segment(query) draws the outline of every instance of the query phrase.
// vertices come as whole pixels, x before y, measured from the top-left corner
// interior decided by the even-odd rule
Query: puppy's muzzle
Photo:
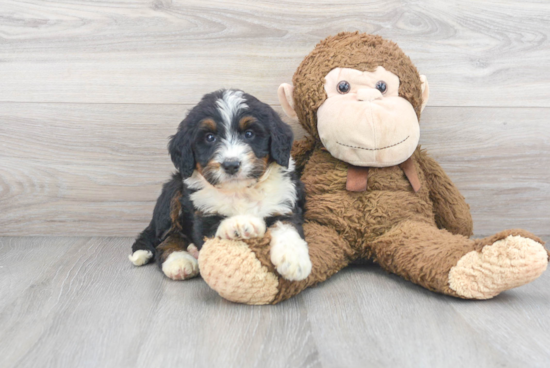
[[[238,172],[241,165],[241,162],[237,160],[226,160],[228,161],[224,161],[221,165],[225,172],[228,174],[232,175]]]

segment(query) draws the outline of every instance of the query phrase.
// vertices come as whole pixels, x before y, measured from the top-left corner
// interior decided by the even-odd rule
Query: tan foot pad
[[[199,266],[202,277],[210,287],[216,291],[224,298],[234,302],[250,304],[268,304],[273,301],[278,292],[278,278],[259,262],[256,256],[244,242],[214,238],[207,241],[202,248],[199,255]]]
[[[519,236],[510,236],[485,247],[480,252],[472,251],[463,256],[449,272],[449,285],[460,297],[474,299],[489,299],[503,291],[523,285],[536,279],[547,269],[548,257],[546,250],[541,244],[530,239]]]

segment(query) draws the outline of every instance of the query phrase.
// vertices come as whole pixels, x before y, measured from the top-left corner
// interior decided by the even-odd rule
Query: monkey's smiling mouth
[[[386,149],[397,146],[398,145],[406,141],[410,136],[408,136],[401,141],[391,145],[379,148],[367,148],[355,146],[353,146],[341,143],[337,141],[335,142],[338,144],[349,148],[366,150],[373,151],[383,150]]]

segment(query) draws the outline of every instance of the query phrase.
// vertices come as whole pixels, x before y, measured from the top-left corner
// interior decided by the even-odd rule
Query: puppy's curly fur
[[[293,240],[289,243],[284,242],[284,253],[276,244],[274,251],[281,259],[280,267],[289,279],[301,279],[307,276],[311,267],[304,238],[302,226],[305,200],[303,186],[294,171],[294,162],[290,155],[293,137],[292,131],[270,106],[239,90],[221,90],[204,96],[181,123],[176,134],[170,139],[169,152],[177,171],[165,185],[155,207],[151,222],[133,244],[130,259],[134,265],[143,265],[155,259],[165,274],[172,279],[185,279],[198,275],[197,261],[189,253],[197,253],[206,238],[244,239],[263,237],[267,228],[273,227],[274,231],[285,229],[285,237]],[[299,254],[298,264],[288,264],[288,260],[296,259],[288,252]],[[301,266],[298,272],[293,266]]]

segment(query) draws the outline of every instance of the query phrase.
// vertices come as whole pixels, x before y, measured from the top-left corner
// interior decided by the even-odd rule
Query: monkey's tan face
[[[363,72],[355,69],[337,68],[328,73],[325,78],[326,101],[319,107],[317,114],[317,126],[320,138],[323,144],[334,157],[357,166],[384,167],[400,164],[410,157],[418,145],[420,133],[418,119],[413,107],[408,101],[398,95],[399,78],[379,65],[374,72]]]

